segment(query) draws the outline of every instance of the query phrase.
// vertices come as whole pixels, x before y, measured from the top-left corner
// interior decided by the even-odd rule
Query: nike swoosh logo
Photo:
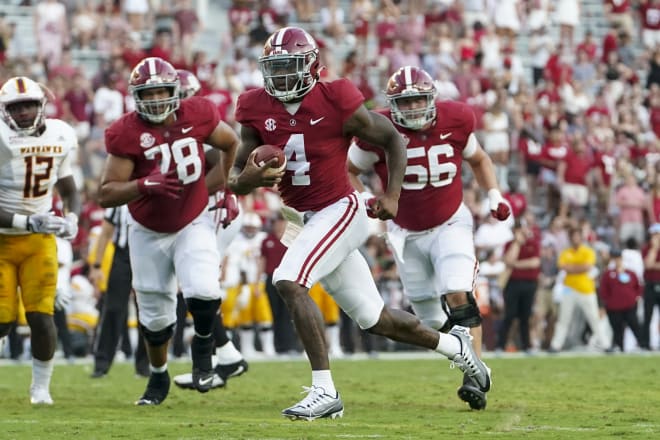
[[[185,134],[192,130],[193,129],[192,125],[191,127],[183,128],[181,130],[182,133]]]
[[[201,379],[199,380],[199,384],[203,386],[208,384],[212,382],[213,380],[213,376],[203,379]]]
[[[145,180],[144,183],[145,186],[155,186],[159,185],[159,182],[155,182],[147,180]]]
[[[443,140],[451,136],[452,134],[452,132],[449,133],[441,134],[440,137],[441,140]]]
[[[326,117],[320,117],[322,118],[314,119],[310,119],[310,125],[315,125],[324,119]]]

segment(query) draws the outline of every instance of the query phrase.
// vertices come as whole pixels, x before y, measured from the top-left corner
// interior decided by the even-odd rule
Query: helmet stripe
[[[149,72],[150,76],[156,75],[157,73],[155,61],[155,58],[152,57],[147,59],[148,63]]]
[[[17,89],[19,93],[24,93],[26,92],[26,88],[25,83],[22,77],[17,77],[16,82]]]
[[[406,66],[405,68],[404,66],[404,82],[407,90],[413,87],[412,72],[412,70],[410,66]]]
[[[290,28],[286,27],[277,32],[275,36],[273,45],[276,46],[281,46],[283,43],[285,32]]]

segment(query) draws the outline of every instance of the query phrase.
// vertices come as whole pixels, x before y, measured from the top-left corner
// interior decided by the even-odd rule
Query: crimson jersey
[[[151,124],[145,121],[134,112],[128,113],[112,124],[105,132],[105,142],[108,153],[131,159],[135,165],[131,179],[137,179],[149,175],[156,167],[160,167],[162,174],[176,169],[180,180],[184,183],[184,189],[180,199],[174,199],[163,196],[140,197],[128,203],[129,210],[133,218],[142,225],[156,232],[170,233],[180,230],[198,216],[208,203],[208,194],[205,184],[205,160],[203,144],[217,126],[220,120],[217,110],[210,101],[199,97],[192,97],[181,101],[180,107],[176,112],[176,120],[172,125],[164,126]]]
[[[330,82],[318,82],[301,102],[297,111],[293,114],[289,113],[283,103],[267,94],[263,88],[246,91],[239,96],[235,116],[237,121],[244,126],[248,126],[257,131],[263,144],[275,145],[284,151],[287,160],[286,173],[279,187],[283,201],[288,206],[300,211],[318,211],[351,193],[353,189],[350,183],[346,169],[346,158],[351,139],[343,134],[343,123],[363,104],[364,98],[357,88],[347,79],[341,79]]]
[[[463,199],[461,174],[462,157],[470,157],[474,152],[477,144],[473,133],[476,123],[474,113],[468,105],[460,102],[447,101],[436,104],[437,114],[436,121],[429,129],[422,131],[410,130],[400,126],[396,126],[407,142],[407,166],[399,202],[398,214],[393,222],[408,230],[419,231],[429,229],[444,223],[457,211]],[[384,184],[389,180],[384,150],[358,140],[357,145],[358,149],[351,152],[351,161],[364,171],[372,167],[359,157],[368,158],[359,151],[375,153],[378,158],[372,166]],[[390,109],[382,109],[380,113],[391,119]]]

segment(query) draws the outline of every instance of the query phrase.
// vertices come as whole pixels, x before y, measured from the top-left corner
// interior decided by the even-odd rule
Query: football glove
[[[64,223],[60,229],[56,234],[57,236],[66,240],[71,240],[75,239],[78,233],[78,216],[74,213],[68,213],[64,218]]]
[[[55,301],[54,305],[56,310],[60,311],[66,309],[72,298],[72,291],[68,288],[58,288],[56,291]]]
[[[218,226],[222,226],[223,229],[227,228],[231,223],[239,214],[239,209],[238,198],[231,190],[227,188],[222,196],[215,206],[209,208],[209,211],[219,210],[220,215],[217,218]]]
[[[360,193],[360,197],[366,205],[366,210],[369,217],[377,219],[378,217],[374,211],[373,207],[377,200],[375,196],[371,193],[367,191],[363,191],[365,192]]]
[[[65,220],[61,217],[55,215],[51,212],[43,214],[35,214],[28,216],[18,214],[14,214],[12,221],[12,226],[17,229],[25,230],[36,233],[50,234],[54,234],[60,231],[60,230],[64,225]]]
[[[490,210],[493,217],[501,221],[506,220],[510,216],[511,212],[509,205],[497,189],[492,189],[488,191],[489,205]]]
[[[180,197],[183,190],[183,184],[178,178],[176,170],[172,170],[166,174],[162,174],[159,169],[146,176],[141,178],[137,182],[139,192],[144,195],[154,195],[177,199]]]

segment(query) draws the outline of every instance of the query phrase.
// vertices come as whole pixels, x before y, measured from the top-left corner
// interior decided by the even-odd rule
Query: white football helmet
[[[43,89],[38,83],[24,76],[19,76],[8,79],[0,89],[0,114],[5,122],[11,129],[24,136],[32,136],[43,127],[45,120],[45,107],[47,99]],[[38,108],[37,114],[28,126],[22,126],[14,118],[7,109],[9,105],[20,102],[25,102],[32,101],[37,102]]]

